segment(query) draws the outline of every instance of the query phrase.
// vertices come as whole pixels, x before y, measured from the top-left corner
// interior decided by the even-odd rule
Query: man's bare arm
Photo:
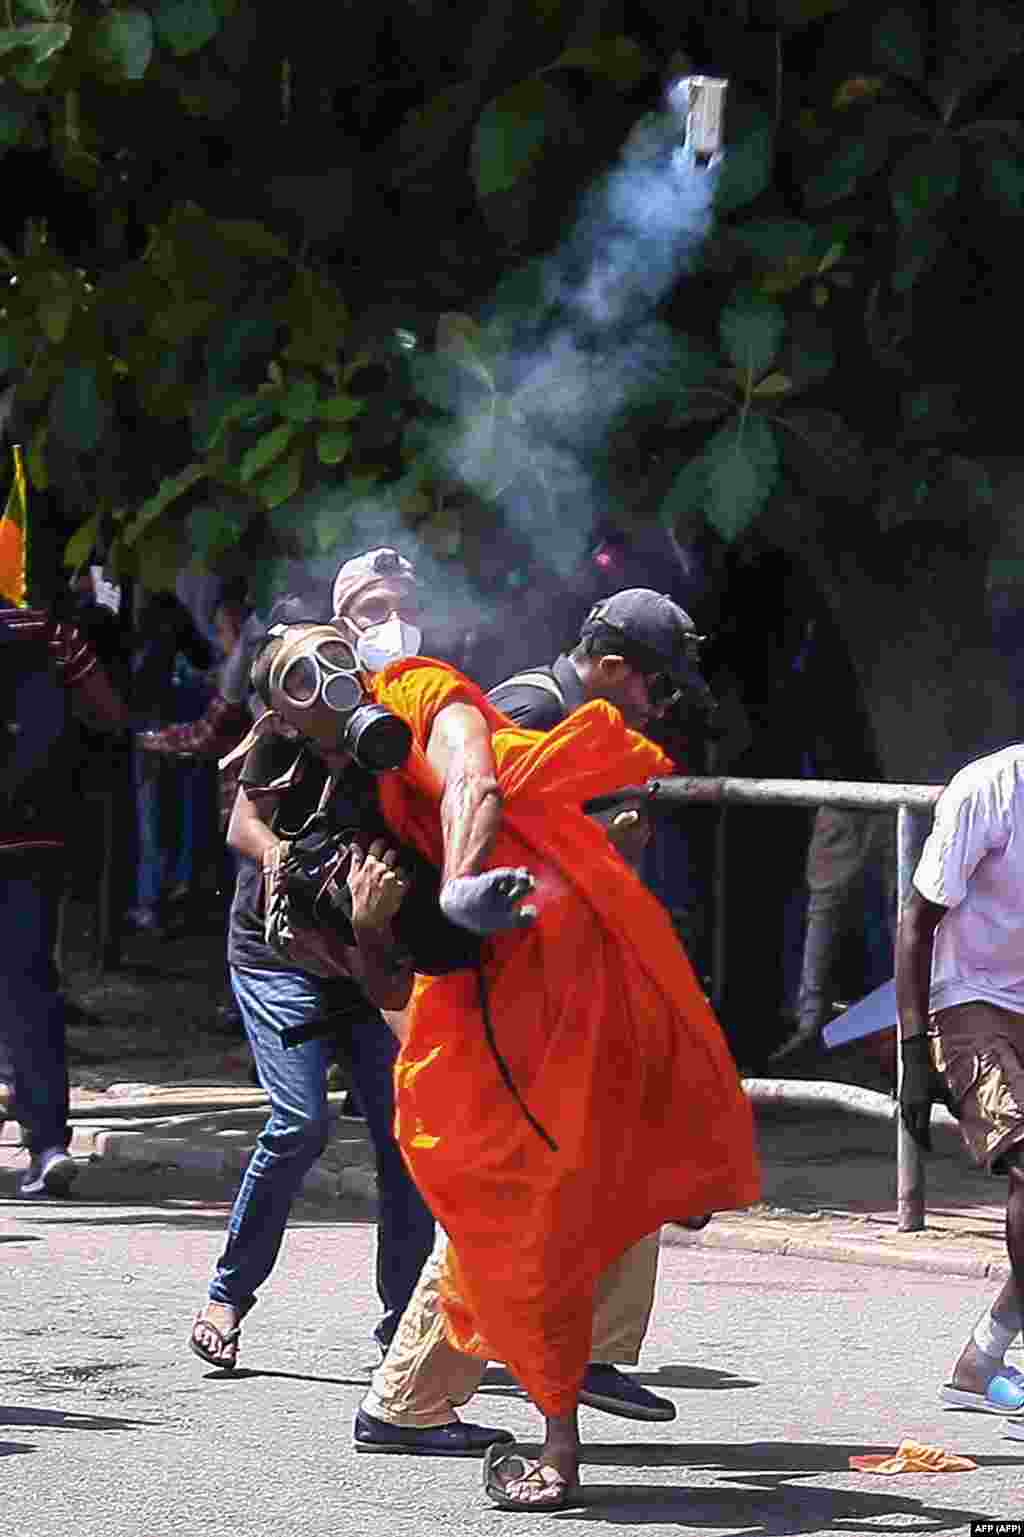
[[[906,1040],[926,1033],[928,1028],[930,983],[935,930],[948,909],[929,901],[913,888],[900,922],[896,944],[896,975],[897,1003],[902,1038]]]
[[[279,846],[279,840],[266,820],[272,815],[278,797],[261,797],[259,807],[248,795],[241,785],[238,790],[227,830],[227,843],[234,851],[263,865],[267,856],[273,854]]]
[[[444,850],[442,882],[479,872],[494,843],[501,820],[502,805],[490,732],[483,714],[473,706],[459,703],[446,706],[437,716],[427,746],[427,758],[444,786],[440,810]]]
[[[124,701],[114,688],[102,664],[96,664],[85,676],[76,681],[71,690],[72,706],[75,716],[86,725],[98,730],[117,731],[128,724],[128,712]]]

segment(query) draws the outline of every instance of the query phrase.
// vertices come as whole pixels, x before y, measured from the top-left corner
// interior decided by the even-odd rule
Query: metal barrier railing
[[[867,812],[896,811],[897,913],[901,916],[910,892],[913,873],[929,829],[930,813],[944,786],[935,785],[781,779],[676,776],[650,782],[643,795],[647,801],[667,806],[706,802],[726,808],[729,804],[829,807]],[[899,1231],[918,1231],[924,1227],[925,1197],[924,1163],[920,1150],[897,1115],[897,1193]],[[716,1001],[720,998],[726,963],[725,900],[725,862],[723,856],[724,815],[715,844],[712,949],[712,992]],[[897,1086],[902,1081],[902,1052],[897,1029]]]

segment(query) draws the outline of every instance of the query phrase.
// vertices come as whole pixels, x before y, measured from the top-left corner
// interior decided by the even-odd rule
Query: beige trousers
[[[362,1407],[367,1413],[390,1424],[408,1428],[428,1428],[452,1422],[454,1409],[468,1401],[480,1386],[488,1362],[456,1351],[447,1341],[439,1299],[439,1279],[448,1243],[441,1229],[385,1358],[375,1373]],[[630,1249],[604,1273],[597,1286],[591,1360],[635,1365],[653,1306],[660,1236],[655,1232]]]

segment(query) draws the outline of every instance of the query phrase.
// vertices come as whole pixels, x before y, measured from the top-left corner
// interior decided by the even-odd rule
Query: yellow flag
[[[27,599],[27,484],[20,444],[13,446],[14,474],[3,516],[0,520],[0,595],[19,607],[25,607]]]

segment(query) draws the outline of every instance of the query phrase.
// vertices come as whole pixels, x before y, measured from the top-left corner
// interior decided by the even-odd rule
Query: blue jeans
[[[33,1155],[54,1147],[66,1148],[70,1141],[68,1083],[66,1064],[65,1010],[53,957],[56,934],[59,887],[53,879],[0,879],[0,994],[0,1054],[11,1062],[16,1113],[26,1145]]]
[[[376,1280],[384,1315],[374,1332],[384,1349],[390,1342],[434,1241],[434,1221],[406,1168],[394,1136],[393,1069],[398,1046],[379,1012],[367,1002],[365,1017],[342,1026],[338,1033],[284,1047],[280,1031],[320,1025],[331,1013],[331,986],[310,974],[231,967],[232,985],[263,1088],[271,1100],[271,1113],[244,1174],[230,1218],[227,1241],[209,1289],[210,1298],[244,1313],[254,1304],[256,1291],[272,1270],[282,1242],[291,1204],[303,1179],[324,1150],[328,1135],[326,1072],[339,1037],[350,1068],[354,1091],[366,1117],[377,1163],[379,1198]]]

